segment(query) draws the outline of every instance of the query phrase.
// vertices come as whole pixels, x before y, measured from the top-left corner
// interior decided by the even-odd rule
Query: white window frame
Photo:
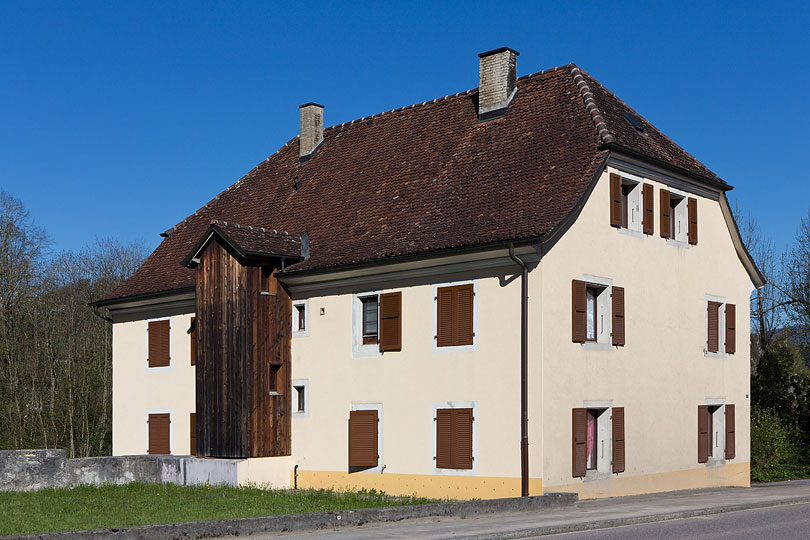
[[[432,430],[432,453],[430,457],[432,464],[432,469],[435,474],[451,476],[478,476],[478,427],[479,423],[478,408],[477,402],[473,401],[449,401],[447,402],[436,402],[432,404],[431,428]],[[472,469],[456,469],[438,468],[435,457],[437,456],[436,423],[437,413],[438,409],[457,409],[471,408],[473,416],[472,437]]]
[[[725,412],[726,398],[707,398],[704,403],[709,407],[717,407],[717,410],[710,412],[712,419],[712,432],[710,435],[711,454],[708,458],[707,465],[714,465],[725,464],[726,460],[725,453],[725,437],[726,433],[725,424]]]
[[[632,236],[643,237],[643,218],[644,216],[642,187],[644,182],[643,178],[628,173],[620,172],[621,182],[621,186],[632,186],[632,189],[627,198],[628,216],[628,223],[627,227],[620,227],[619,231]]]
[[[145,347],[144,358],[145,370],[148,372],[154,372],[169,371],[172,369],[174,362],[174,354],[173,347],[174,345],[173,330],[174,325],[171,316],[147,319],[145,322],[146,326],[144,331],[145,337]],[[165,320],[169,321],[169,366],[149,367],[149,323],[152,322],[164,321]]]
[[[671,231],[672,238],[668,238],[667,243],[680,247],[688,248],[688,202],[689,194],[683,191],[671,188],[668,185],[667,190],[670,192],[670,201],[673,195],[681,200],[675,208],[670,211],[675,211],[674,223],[674,227]]]
[[[292,338],[305,337],[309,337],[310,312],[308,299],[303,300],[297,300],[292,303],[293,308],[292,315],[292,325],[293,329],[292,334]],[[299,331],[299,311],[296,306],[304,305],[304,331]]]
[[[462,280],[436,284],[432,286],[433,307],[432,312],[433,321],[432,349],[434,353],[473,352],[478,350],[479,338],[479,286],[477,280]],[[472,284],[474,293],[473,300],[473,341],[472,345],[443,346],[439,348],[437,340],[438,330],[438,289],[467,284]]]
[[[585,400],[582,407],[586,409],[597,409],[602,411],[597,420],[597,469],[587,469],[587,461],[586,464],[586,474],[585,479],[602,479],[608,477],[612,474],[612,416],[613,400]]]
[[[725,297],[706,294],[704,304],[704,342],[703,349],[705,357],[718,358],[726,358],[726,353],[725,347],[726,339],[726,326],[725,309],[727,301]],[[708,301],[716,302],[720,304],[718,308],[718,352],[710,352],[708,348]]]
[[[382,293],[381,290],[358,293],[352,295],[352,355],[354,358],[379,357],[383,356],[379,349],[379,297]],[[372,296],[377,296],[378,300],[378,342],[371,344],[363,344],[363,305],[361,299]]]
[[[600,277],[586,274],[582,274],[582,280],[586,282],[586,287],[597,288],[603,289],[597,296],[597,341],[586,341],[581,344],[582,348],[587,350],[606,351],[612,351],[612,296],[613,280],[608,278]]]
[[[376,473],[382,474],[383,470],[385,466],[384,462],[383,441],[383,407],[381,403],[352,403],[351,407],[351,411],[376,410],[378,415],[377,435],[378,439],[377,443],[378,447],[378,466],[354,472],[351,474]],[[349,448],[349,442],[347,437],[346,450],[348,454]],[[348,455],[346,461],[348,464]]]
[[[174,444],[173,437],[174,427],[173,409],[146,409],[145,418],[145,450],[144,454],[149,455],[148,451],[149,447],[149,414],[169,414],[170,418],[169,429],[169,454],[166,455],[174,455]]]
[[[292,414],[293,418],[305,418],[309,417],[310,403],[310,396],[309,383],[308,379],[294,379],[292,382],[292,393],[293,401]],[[297,406],[298,396],[298,391],[296,387],[303,387],[304,395],[304,410],[302,411],[298,410]]]

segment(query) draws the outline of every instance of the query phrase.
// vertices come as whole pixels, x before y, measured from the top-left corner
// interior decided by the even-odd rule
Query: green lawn
[[[170,484],[150,484],[135,483],[122,486],[85,486],[69,489],[50,489],[31,492],[0,492],[0,535],[114,527],[287,514],[427,503],[436,501],[422,498],[393,498],[378,492],[361,492],[339,493],[328,490],[275,491],[252,487],[182,487]]]

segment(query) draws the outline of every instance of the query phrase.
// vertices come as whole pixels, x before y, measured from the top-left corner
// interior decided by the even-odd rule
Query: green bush
[[[785,479],[806,476],[810,473],[810,469],[802,462],[800,448],[798,442],[798,435],[794,429],[784,422],[770,409],[766,409],[754,406],[751,411],[751,473],[753,481],[764,481]]]

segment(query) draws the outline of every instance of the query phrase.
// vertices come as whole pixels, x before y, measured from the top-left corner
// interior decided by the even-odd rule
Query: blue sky
[[[756,215],[764,232],[780,246],[789,242],[810,207],[810,179],[805,168],[810,156],[810,109],[806,99],[810,78],[810,3],[612,2],[460,2],[248,3],[226,2],[3,2],[0,16],[0,187],[22,200],[38,224],[51,234],[54,250],[77,249],[104,235],[156,247],[160,233],[190,214],[298,133],[298,105],[312,100],[324,104],[326,126],[478,86],[477,53],[504,45],[519,50],[519,76],[571,62],[577,63],[733,186],[728,198]]]

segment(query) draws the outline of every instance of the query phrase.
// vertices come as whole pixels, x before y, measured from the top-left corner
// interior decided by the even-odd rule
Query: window
[[[170,426],[171,422],[170,417],[170,413],[150,413],[147,420],[148,426],[148,454],[170,454]]]
[[[196,431],[196,413],[190,413],[190,449],[189,454],[193,456],[197,456],[196,440],[197,442]]]
[[[611,225],[618,228],[652,234],[653,217],[652,198],[652,186],[648,184],[642,184],[639,178],[632,179],[627,175],[621,175],[611,172],[610,179],[611,205],[610,209]]]
[[[147,326],[148,340],[148,367],[152,368],[159,367],[166,367],[170,366],[170,322],[167,318],[166,320],[150,321]]]
[[[435,299],[437,304],[436,317],[436,343],[438,347],[474,345],[474,285],[470,283],[461,285],[437,288],[437,293]]]
[[[698,462],[703,463],[734,459],[736,454],[735,445],[735,406],[731,404],[698,405]]]
[[[379,430],[380,412],[379,406],[370,406],[361,410],[351,410],[349,418],[349,473],[357,472],[378,467],[380,450]]]
[[[578,408],[572,409],[572,476],[577,477],[585,477],[591,470],[595,473],[619,473],[625,471],[625,464],[624,407],[601,407]]]
[[[261,266],[260,271],[260,292],[264,294],[270,294],[274,292],[270,289],[272,288],[274,279],[272,279],[273,269],[268,266]]]
[[[308,311],[307,307],[308,301],[306,300],[293,301],[292,322],[292,330],[294,336],[300,337],[308,335]]]
[[[673,193],[662,189],[660,193],[661,219],[660,228],[662,237],[684,243],[697,244],[697,199]]]
[[[284,367],[282,363],[277,362],[273,362],[269,364],[268,392],[271,394],[281,394],[283,389],[282,384],[284,372]]]
[[[362,308],[362,334],[363,344],[373,344],[378,342],[378,295],[361,298]]]
[[[294,417],[305,417],[309,415],[309,403],[308,380],[302,379],[297,379],[292,381],[293,394],[292,413]]]
[[[706,319],[707,323],[706,342],[706,352],[720,354],[734,354],[736,351],[736,308],[735,304],[725,303],[724,299],[717,297],[709,297],[712,299],[707,299],[707,314]]]
[[[580,280],[572,280],[572,341],[579,343],[594,343],[608,345],[621,346],[625,345],[625,288]]]
[[[436,410],[434,420],[436,428],[435,467],[439,469],[469,470],[473,468],[473,425],[474,421],[473,408],[441,408]]]

